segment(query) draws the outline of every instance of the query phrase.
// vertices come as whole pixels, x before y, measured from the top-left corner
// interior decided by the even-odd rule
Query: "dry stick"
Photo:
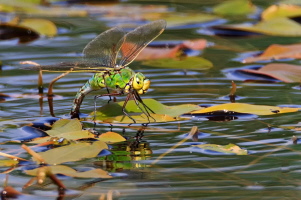
[[[46,164],[46,161],[38,154],[33,150],[29,148],[29,147],[24,144],[22,144],[21,147],[25,150],[36,159],[42,164]]]
[[[51,116],[55,117],[53,107],[53,86],[56,81],[70,73],[72,70],[73,72],[73,68],[70,69],[70,70],[64,73],[62,73],[62,74],[51,81],[48,88],[48,94],[47,92],[48,100],[49,108]]]
[[[0,151],[0,156],[3,156],[8,158],[20,160],[24,161],[28,161],[27,160],[19,157],[8,154],[1,152]]]
[[[50,170],[46,173],[47,175],[59,188],[59,192],[62,192],[62,190],[65,190],[66,188],[62,182],[58,179],[57,178],[55,175],[50,172]],[[21,147],[25,150],[30,154],[42,164],[47,164],[45,160],[38,154],[33,150],[29,148],[29,147],[24,144]],[[62,195],[61,193],[59,194]]]
[[[231,103],[235,103],[235,97],[236,89],[237,89],[236,85],[234,81],[232,81],[232,85],[229,96],[230,100]]]
[[[198,129],[197,126],[193,126],[190,131],[188,136],[186,137],[175,145],[168,150],[164,153],[159,156],[156,160],[151,163],[151,165],[154,165],[159,161],[165,156],[169,153],[173,151],[176,148],[185,142],[189,139],[193,138],[196,133],[198,133]]]

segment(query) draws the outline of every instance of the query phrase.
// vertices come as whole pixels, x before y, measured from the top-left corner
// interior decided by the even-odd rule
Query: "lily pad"
[[[199,145],[192,145],[193,147],[197,147],[202,149],[214,151],[223,153],[228,154],[244,155],[248,155],[248,154],[247,150],[242,149],[238,146],[234,144],[223,145],[211,144],[201,144]]]
[[[224,15],[247,15],[255,12],[256,8],[249,0],[227,0],[229,1],[224,1],[220,4],[216,5],[218,6],[213,7],[213,12],[217,14]]]
[[[79,172],[67,166],[61,165],[58,165],[54,166],[47,166],[43,168],[48,168],[47,172],[49,170],[54,174],[61,174],[67,176],[79,178],[111,178],[113,177],[109,175],[108,172],[101,169],[94,169],[82,172]],[[39,168],[35,168],[37,169],[30,170],[26,170],[25,173],[32,176],[37,176],[37,174],[39,170]]]
[[[154,118],[161,119],[160,121],[166,119],[174,119],[171,121],[175,121],[174,117],[180,116],[182,114],[193,111],[194,110],[200,109],[200,107],[196,105],[190,104],[185,104],[174,106],[168,106],[164,105],[157,101],[153,99],[143,99],[143,101],[148,107],[154,111],[157,115],[154,115]],[[120,119],[124,118],[124,121],[128,121],[125,119],[127,118],[122,111],[122,107],[124,103],[124,101],[116,103],[115,102],[107,104],[106,105],[99,108],[96,112],[96,120],[99,121],[111,120],[111,121],[117,116],[121,116],[117,118]],[[137,106],[136,103],[132,100],[131,100],[127,103],[125,111],[128,113],[143,113],[142,112]],[[143,121],[147,120],[147,118],[144,114],[140,116],[140,114],[136,116],[131,115],[134,119],[135,117]],[[90,116],[93,117],[94,115],[94,111]],[[141,104],[142,109],[145,110]]]
[[[245,113],[259,115],[269,115],[286,113],[293,112],[297,112],[301,109],[297,108],[282,107],[272,106],[258,105],[254,105],[243,103],[227,103],[225,104],[224,104],[213,106],[196,111],[190,112],[190,114],[194,114],[209,113],[219,111],[230,112]]]
[[[142,64],[147,66],[156,67],[172,68],[181,69],[192,69],[205,70],[209,69],[214,66],[213,65],[210,61],[205,59],[201,57],[183,57],[185,58],[177,59],[170,59],[166,58],[160,59],[151,60],[143,61]]]
[[[66,146],[56,148],[43,152],[37,153],[44,159],[47,164],[58,164],[66,162],[77,161],[83,159],[96,157],[103,149],[107,149],[108,148],[107,144],[102,141],[98,141],[91,143],[85,142],[77,143]],[[37,161],[34,157],[33,160]]]

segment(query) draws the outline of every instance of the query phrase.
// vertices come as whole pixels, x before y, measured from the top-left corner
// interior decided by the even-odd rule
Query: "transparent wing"
[[[83,61],[84,65],[98,66],[101,67],[101,66],[110,68],[114,68],[116,64],[116,58],[121,46],[123,43],[125,38],[124,37],[125,33],[121,28],[117,27],[115,27],[104,32],[97,36],[97,37],[87,44],[83,51]]]
[[[48,65],[42,66],[44,65],[38,65],[26,67],[22,67],[22,69],[29,70],[39,70],[53,72],[63,72],[70,71],[72,68],[72,72],[92,72],[94,73],[108,70],[108,67],[101,66],[97,65],[87,64],[89,63],[75,62],[70,63],[64,62],[61,63],[53,65]]]
[[[146,46],[163,32],[166,26],[166,21],[164,20],[158,20],[148,24],[138,27],[134,30],[128,33],[124,36],[125,39],[121,47],[121,58],[118,64],[121,66],[125,66],[131,63]]]

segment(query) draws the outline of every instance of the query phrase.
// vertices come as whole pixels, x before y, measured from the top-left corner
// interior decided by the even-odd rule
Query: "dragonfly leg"
[[[149,111],[153,113],[154,114],[156,113],[148,107],[143,101],[139,95],[135,90],[134,92],[134,99],[136,104],[139,108],[147,117],[149,122],[150,122],[149,118],[152,118],[154,121],[155,122],[157,121],[150,115]],[[140,102],[143,105],[144,109],[144,111],[139,105]]]
[[[127,116],[135,123],[137,122],[125,111],[126,104],[127,104],[129,100],[132,95],[130,92],[126,97],[125,101],[122,107],[122,112]]]

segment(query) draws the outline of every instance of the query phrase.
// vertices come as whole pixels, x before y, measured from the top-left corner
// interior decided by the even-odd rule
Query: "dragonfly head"
[[[145,77],[142,73],[139,72],[135,74],[132,81],[132,87],[136,90],[138,94],[143,94],[149,89],[150,85],[150,80]]]

